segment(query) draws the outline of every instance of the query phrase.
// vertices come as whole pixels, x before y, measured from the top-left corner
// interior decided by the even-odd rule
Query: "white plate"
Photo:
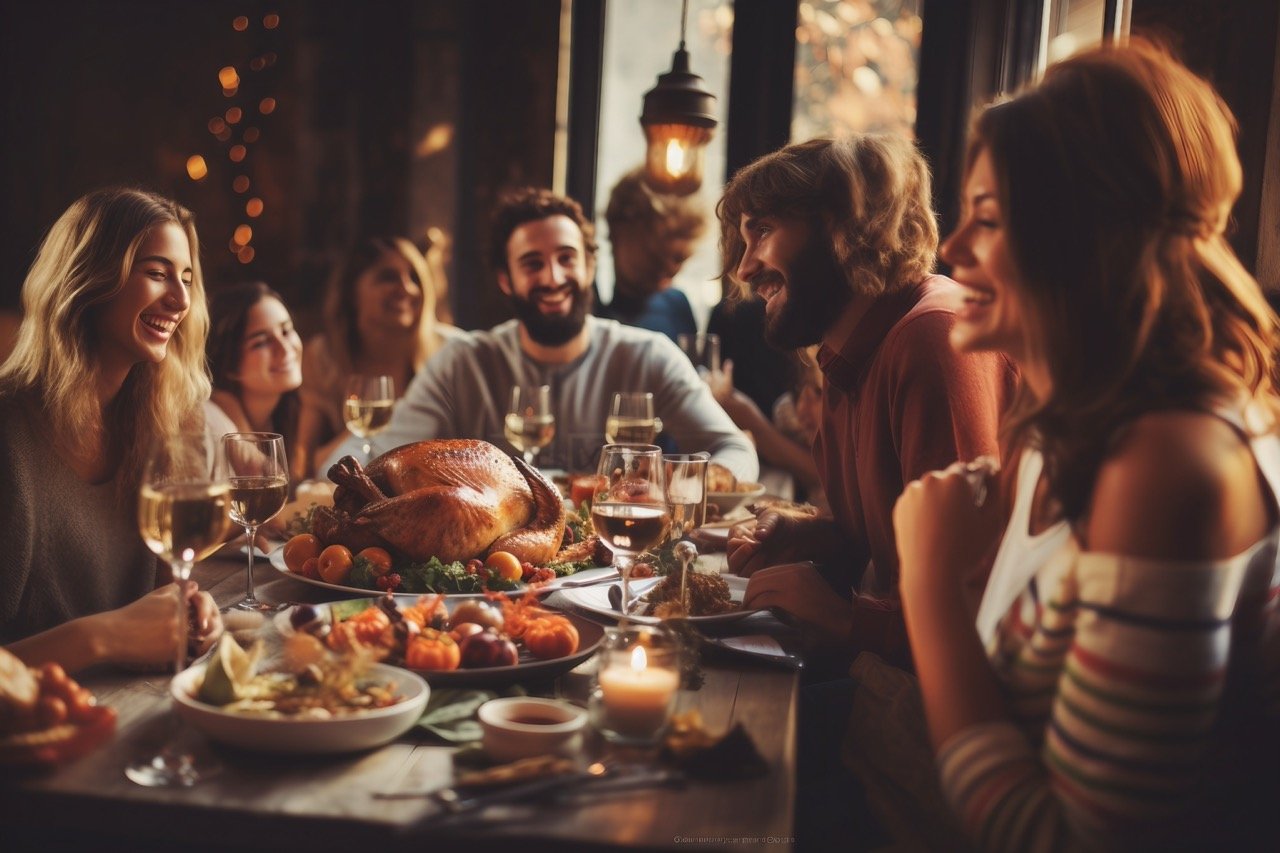
[[[574,589],[565,589],[560,592],[561,600],[587,611],[615,619],[621,614],[609,604],[609,588],[619,586],[621,582]],[[706,616],[694,616],[689,618],[689,623],[705,625],[721,624],[736,621],[759,611],[741,610]],[[729,586],[731,601],[742,603],[747,584],[747,578],[731,575],[722,575]],[[629,592],[633,598],[642,595],[663,579],[647,578],[631,581]],[[648,624],[659,624],[662,620],[656,617],[634,614],[628,617],[631,621]]]
[[[283,559],[283,545],[273,550],[268,557],[270,563],[276,570],[292,579],[318,587],[366,596],[380,596],[385,593],[381,590],[335,584],[290,572]],[[553,591],[566,581],[577,581],[606,576],[611,573],[617,573],[613,566],[583,570],[572,575],[556,578],[539,589],[548,592]],[[524,594],[529,588],[522,584],[512,591],[505,591],[505,595],[514,596]],[[447,596],[461,596],[472,597],[484,593],[448,593]],[[400,592],[396,594],[414,594]]]
[[[430,689],[423,679],[410,671],[381,664],[371,666],[370,676],[379,680],[394,683],[396,691],[406,698],[394,705],[326,720],[255,717],[227,712],[218,707],[199,702],[193,696],[199,679],[203,677],[204,665],[193,666],[176,676],[171,683],[171,692],[179,715],[211,739],[242,749],[265,752],[303,754],[342,753],[370,749],[387,743],[409,730],[421,716],[428,700]]]
[[[750,487],[748,491],[726,492],[707,492],[707,503],[714,505],[719,509],[721,519],[728,516],[737,509],[752,500],[761,496],[767,488],[762,484],[755,484],[739,484],[744,488]]]

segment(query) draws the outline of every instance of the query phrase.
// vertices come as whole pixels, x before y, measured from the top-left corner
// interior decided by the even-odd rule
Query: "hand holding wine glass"
[[[598,478],[591,511],[594,530],[612,551],[622,579],[622,622],[626,621],[630,605],[629,580],[631,566],[636,556],[666,541],[671,522],[671,518],[666,499],[664,469],[661,449],[655,445],[637,444],[610,444],[603,447],[598,468]]]
[[[525,387],[517,385],[512,388],[510,406],[504,422],[505,438],[522,453],[527,464],[533,465],[538,452],[549,444],[554,437],[556,427],[555,418],[550,405],[550,387],[546,385]]]
[[[248,545],[246,596],[227,609],[254,611],[274,611],[282,607],[260,603],[254,595],[253,580],[256,534],[259,526],[275,517],[286,504],[289,480],[283,437],[276,433],[249,432],[224,434],[223,443],[230,480],[230,518],[245,528]]]
[[[393,377],[387,375],[367,376],[356,375],[349,379],[344,404],[344,416],[347,427],[354,435],[364,440],[363,451],[367,459],[372,450],[369,440],[383,430],[389,423],[395,400]]]
[[[185,591],[194,563],[212,554],[222,545],[231,526],[229,515],[230,485],[221,445],[209,447],[203,433],[164,437],[153,446],[144,468],[139,500],[139,529],[148,548],[171,565],[176,582],[177,634],[174,652],[175,674],[181,671],[186,661],[188,612]],[[136,783],[151,786],[190,786],[202,777],[191,753],[182,753],[173,739],[159,753],[138,761],[126,768],[126,776]]]
[[[617,392],[613,396],[609,415],[606,420],[605,433],[606,444],[652,444],[662,429],[662,423],[660,418],[655,417],[653,395],[649,392]]]

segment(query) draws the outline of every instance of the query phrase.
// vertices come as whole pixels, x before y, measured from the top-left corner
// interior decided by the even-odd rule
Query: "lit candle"
[[[624,736],[639,737],[651,736],[664,726],[668,719],[672,699],[678,687],[679,675],[674,669],[648,665],[644,646],[637,646],[632,650],[629,665],[611,665],[599,673],[598,681],[609,728]]]

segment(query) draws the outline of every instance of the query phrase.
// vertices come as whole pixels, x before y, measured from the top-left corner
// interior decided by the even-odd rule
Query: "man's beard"
[[[808,249],[799,256],[784,276],[776,271],[765,272],[753,280],[753,286],[774,279],[784,283],[786,301],[778,312],[770,313],[766,307],[764,335],[767,343],[779,350],[788,351],[819,343],[823,335],[839,316],[852,297],[844,276],[827,246],[816,246]]]
[[[560,346],[568,342],[581,332],[585,324],[586,317],[591,311],[593,300],[590,288],[582,289],[575,283],[570,283],[571,293],[571,311],[566,315],[544,315],[536,301],[539,293],[556,288],[533,288],[526,299],[513,293],[508,296],[516,317],[524,326],[533,340],[540,345],[552,347]]]

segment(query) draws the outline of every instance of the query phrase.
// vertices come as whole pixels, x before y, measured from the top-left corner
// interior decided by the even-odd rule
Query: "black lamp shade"
[[[660,191],[677,194],[691,194],[701,186],[705,146],[710,140],[717,122],[714,116],[715,96],[706,89],[701,77],[690,72],[688,52],[681,47],[673,56],[672,70],[659,76],[657,85],[645,94],[640,120],[647,139],[645,173],[646,181]]]

